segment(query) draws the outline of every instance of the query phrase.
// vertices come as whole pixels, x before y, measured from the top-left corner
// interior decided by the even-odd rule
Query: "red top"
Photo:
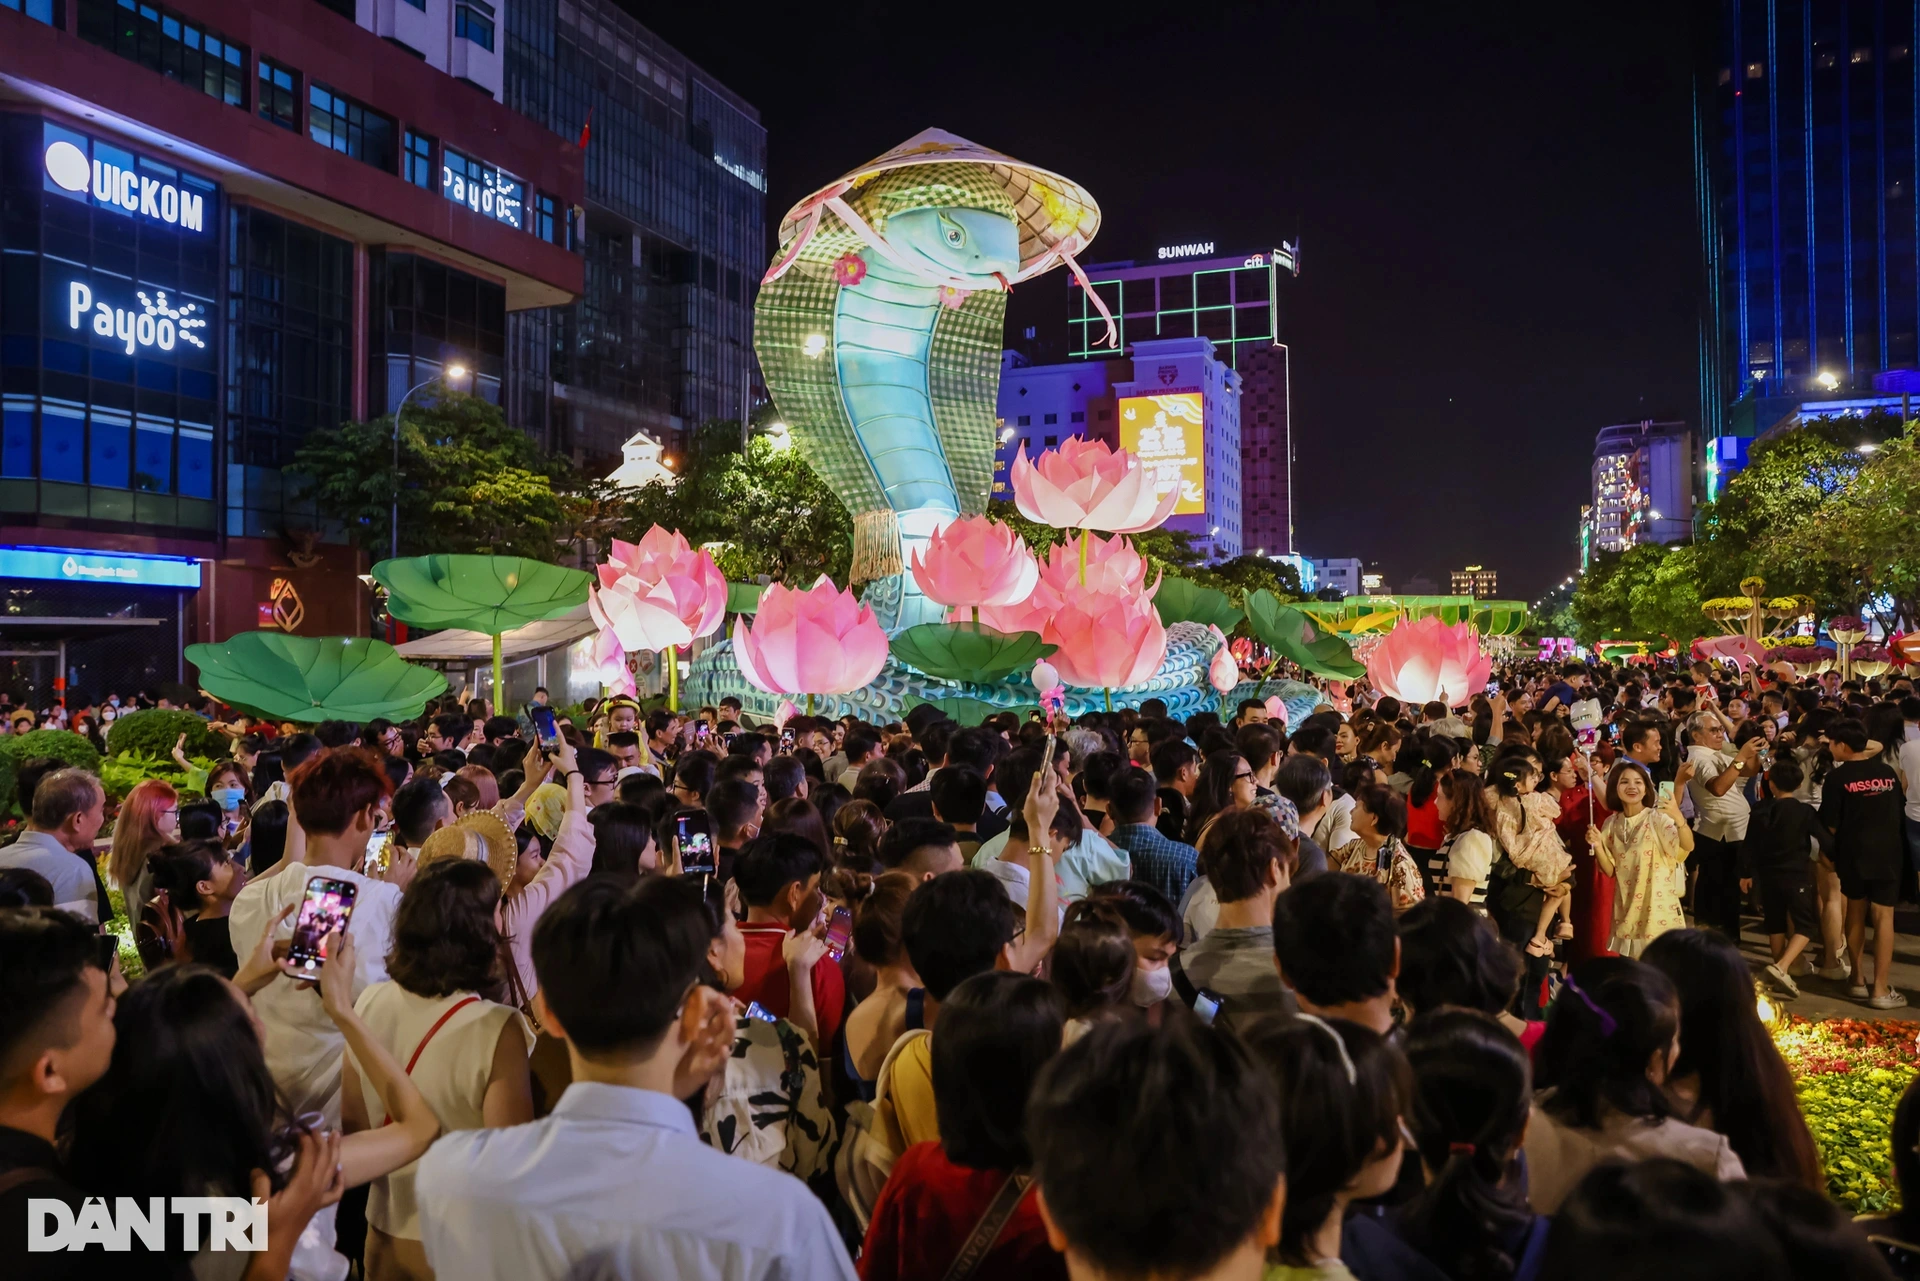
[[[1445,844],[1445,829],[1437,809],[1436,795],[1438,788],[1436,784],[1435,794],[1430,794],[1426,805],[1414,805],[1409,796],[1407,806],[1407,829],[1406,844],[1425,850],[1438,850]]]
[[[790,979],[783,952],[783,941],[790,932],[784,925],[770,922],[741,924],[745,945],[744,982],[730,994],[742,1001],[757,1002],[770,1013],[783,1018],[790,1013]],[[810,973],[820,1040],[818,1049],[823,1060],[830,1052],[844,1016],[845,992],[844,979],[840,966],[824,955]]]
[[[1003,1171],[969,1169],[948,1161],[938,1141],[914,1144],[899,1158],[876,1202],[859,1263],[861,1281],[938,1281],[947,1271],[1009,1175]],[[1064,1259],[1050,1247],[1037,1206],[1034,1188],[1029,1188],[973,1275],[998,1281],[1067,1281]]]

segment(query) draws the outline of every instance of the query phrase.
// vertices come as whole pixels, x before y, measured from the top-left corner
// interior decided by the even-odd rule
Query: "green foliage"
[[[982,625],[929,623],[908,628],[891,639],[893,657],[930,676],[949,680],[989,683],[1018,672],[1030,670],[1036,662],[1055,653],[1058,646],[1043,643],[1039,634],[1029,631],[1008,634]]]
[[[189,782],[189,774],[172,759],[141,756],[128,752],[104,759],[99,767],[99,774],[109,800],[117,804],[138,784],[149,779],[160,779],[184,794],[200,790]],[[221,762],[209,757],[195,756],[189,758],[197,769],[209,772]]]
[[[188,736],[183,749],[191,756],[225,757],[230,750],[227,738],[209,728],[209,722],[191,712],[162,709],[145,709],[122,714],[108,729],[106,740],[109,755],[129,754],[168,759],[182,732]]]
[[[1322,630],[1305,612],[1282,604],[1271,592],[1257,591],[1247,598],[1246,617],[1254,636],[1277,655],[1293,661],[1306,671],[1325,677],[1348,680],[1364,675],[1365,666],[1355,659],[1347,642],[1335,633]]]
[[[97,772],[101,756],[90,741],[83,736],[66,730],[38,729],[22,735],[0,737],[0,752],[10,757],[15,770],[24,762],[39,758],[50,758],[60,761],[64,767],[76,767]]]
[[[629,491],[608,524],[611,534],[636,542],[654,523],[681,532],[693,545],[713,544],[716,563],[731,582],[751,581],[762,575],[797,586],[809,585],[822,573],[845,585],[851,561],[852,521],[845,507],[795,449],[777,447],[772,437],[756,434],[742,453],[737,422],[710,422],[696,432],[688,455],[680,461],[675,485],[655,484]]]
[[[500,409],[477,397],[437,387],[406,403],[400,428],[398,486],[401,554],[464,553],[519,555],[553,560],[558,540],[583,518],[578,507],[564,509],[558,493],[573,479],[568,461],[544,454],[527,435],[509,426]],[[307,481],[300,498],[310,498],[324,515],[342,522],[358,544],[379,556],[390,548],[390,512],[395,493],[392,416],[311,431],[290,469]]]

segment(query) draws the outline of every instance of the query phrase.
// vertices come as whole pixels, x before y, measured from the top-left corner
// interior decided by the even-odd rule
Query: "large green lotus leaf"
[[[1529,619],[1528,609],[1523,602],[1501,601],[1488,601],[1475,611],[1473,624],[1481,634],[1489,636],[1504,636],[1517,635],[1526,625]]]
[[[1305,612],[1279,602],[1270,591],[1263,589],[1249,594],[1245,613],[1255,637],[1276,653],[1295,662],[1306,671],[1331,679],[1350,680],[1365,674],[1365,666],[1355,659],[1347,642],[1333,632],[1323,630]]]
[[[921,705],[933,706],[962,726],[979,726],[989,716],[1010,711],[1018,712],[1023,715],[1032,708],[1013,708],[995,705],[981,700],[956,696],[928,699],[910,695],[906,699],[906,709]]]
[[[418,716],[428,701],[444,693],[448,685],[443,674],[405,662],[389,643],[367,638],[303,637],[268,630],[239,634],[220,644],[190,644],[184,654],[200,671],[200,687],[225,702],[249,708],[276,719],[312,723],[333,719],[364,723],[380,717],[398,721]]]
[[[1228,596],[1219,590],[1202,586],[1185,579],[1170,576],[1163,578],[1153,602],[1163,625],[1170,626],[1177,622],[1188,621],[1205,626],[1217,626],[1224,632],[1231,632],[1241,619],[1242,612],[1235,608]]]
[[[372,576],[387,589],[389,614],[407,624],[431,629],[460,628],[495,636],[534,622],[555,618],[585,603],[593,577],[586,572],[520,557],[444,554],[381,561],[372,568]]]
[[[727,585],[728,589],[727,612],[738,614],[755,614],[765,589],[764,585],[753,583],[742,583],[729,581]]]
[[[988,627],[965,624],[924,623],[907,629],[893,637],[889,646],[896,659],[928,675],[947,680],[990,683],[1019,671],[1030,670],[1034,663],[1055,653],[1058,647],[1043,643],[1039,634],[1031,631],[1007,634]]]

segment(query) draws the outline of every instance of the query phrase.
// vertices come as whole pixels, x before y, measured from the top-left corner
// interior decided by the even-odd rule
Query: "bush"
[[[168,758],[182,733],[187,735],[185,749],[190,756],[226,757],[230,751],[229,740],[209,728],[209,723],[194,713],[180,710],[146,709],[123,714],[109,727],[107,735],[108,752],[115,757],[125,753],[164,759]]]
[[[101,757],[91,742],[81,735],[66,730],[40,729],[23,734],[0,738],[0,752],[8,756],[15,768],[26,761],[44,757],[58,760],[65,766],[78,767],[97,773]]]

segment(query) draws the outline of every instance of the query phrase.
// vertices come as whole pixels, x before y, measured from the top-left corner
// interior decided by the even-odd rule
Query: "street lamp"
[[[408,399],[422,388],[443,378],[463,378],[467,372],[464,366],[456,363],[447,367],[443,374],[427,378],[409,389],[401,398],[394,412],[392,438],[392,464],[393,470],[390,536],[390,556],[398,559],[398,489],[400,474],[399,449],[401,414]]]

